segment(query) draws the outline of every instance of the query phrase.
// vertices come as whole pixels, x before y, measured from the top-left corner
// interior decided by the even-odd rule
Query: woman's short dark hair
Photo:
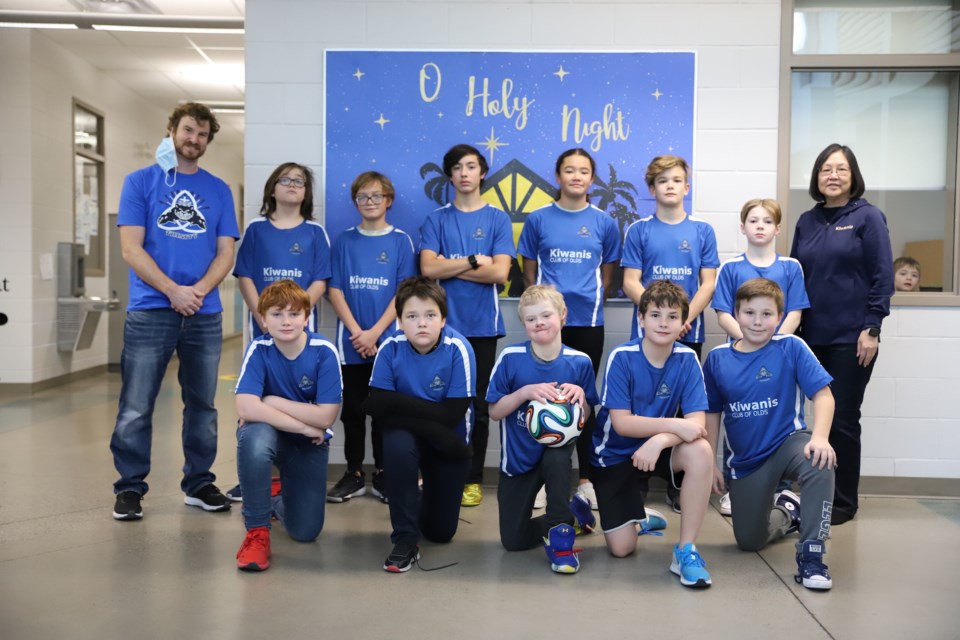
[[[821,203],[825,202],[826,198],[820,191],[818,179],[821,168],[826,162],[830,155],[838,151],[843,153],[849,165],[851,175],[850,200],[856,200],[863,196],[865,189],[865,183],[855,155],[849,147],[833,142],[820,153],[815,161],[810,179],[809,194],[814,201]]]

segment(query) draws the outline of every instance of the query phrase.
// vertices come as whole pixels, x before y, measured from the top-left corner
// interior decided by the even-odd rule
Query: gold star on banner
[[[353,75],[359,81],[360,81],[362,77],[367,74],[363,73],[358,67],[356,71],[354,74],[350,74]]]
[[[649,94],[652,95],[658,101],[661,96],[664,95],[659,91],[658,87],[653,94]]]
[[[489,153],[489,164],[493,165],[493,157],[496,150],[502,146],[509,146],[509,143],[502,142],[497,138],[495,136],[493,127],[491,127],[490,135],[486,140],[475,143],[484,147]]]
[[[390,120],[386,119],[382,113],[381,112],[380,117],[380,118],[374,121],[375,124],[379,124],[381,128],[381,130],[383,130],[386,123],[390,122]]]
[[[561,64],[558,71],[553,73],[553,75],[557,75],[562,83],[565,77],[565,76],[570,74],[570,72],[565,71]]]

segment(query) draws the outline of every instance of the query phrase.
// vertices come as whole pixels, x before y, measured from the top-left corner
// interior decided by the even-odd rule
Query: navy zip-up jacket
[[[809,345],[855,344],[862,329],[881,326],[882,321],[889,313],[890,301],[894,288],[891,242],[885,216],[880,210],[863,199],[856,199],[841,207],[827,208],[821,203],[803,214],[797,223],[790,255],[802,264],[810,305],[803,313],[799,334]]]

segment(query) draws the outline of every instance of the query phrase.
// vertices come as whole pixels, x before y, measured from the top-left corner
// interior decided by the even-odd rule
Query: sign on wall
[[[327,51],[325,62],[325,226],[332,239],[359,220],[350,196],[350,184],[359,173],[375,169],[391,178],[398,194],[387,219],[417,240],[419,227],[429,212],[453,199],[452,187],[442,170],[442,156],[453,144],[468,143],[483,151],[491,168],[483,185],[483,199],[511,215],[516,240],[528,213],[551,202],[555,194],[554,166],[557,155],[574,146],[588,149],[598,164],[590,201],[616,219],[622,232],[633,220],[653,211],[653,201],[642,178],[649,160],[667,152],[693,161],[695,57],[692,52],[596,53],[531,52],[397,51]],[[515,269],[505,295],[520,295],[519,269]]]

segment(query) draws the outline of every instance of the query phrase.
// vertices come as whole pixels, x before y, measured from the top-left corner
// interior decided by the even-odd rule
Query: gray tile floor
[[[715,583],[708,591],[685,591],[667,568],[679,518],[664,507],[670,525],[664,538],[643,537],[638,555],[617,561],[605,553],[601,535],[580,538],[582,569],[576,577],[551,574],[542,550],[508,554],[499,545],[494,487],[480,507],[463,510],[461,528],[451,545],[424,545],[422,565],[458,564],[440,571],[387,575],[380,566],[389,549],[387,508],[368,496],[328,507],[326,526],[316,544],[297,544],[275,528],[271,569],[262,575],[237,572],[233,557],[244,534],[239,510],[213,515],[183,505],[180,491],[179,391],[172,366],[157,406],[150,493],[144,501],[145,519],[124,524],[111,520],[113,469],[108,447],[119,388],[118,374],[102,374],[26,398],[0,397],[0,638],[7,640],[61,638],[424,638],[562,638],[619,636],[749,638],[960,638],[960,500],[864,497],[859,518],[834,530],[827,559],[836,586],[828,593],[814,593],[794,584],[793,541],[784,541],[756,554],[736,550],[729,522],[714,509],[708,513],[699,544]],[[236,480],[231,389],[238,345],[226,346],[220,390],[221,440],[215,471],[224,490]]]

